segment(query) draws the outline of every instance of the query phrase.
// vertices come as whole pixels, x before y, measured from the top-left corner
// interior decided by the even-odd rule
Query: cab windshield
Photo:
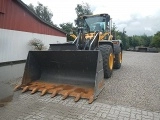
[[[106,31],[106,24],[105,23],[106,19],[104,17],[96,16],[94,17],[89,17],[84,19],[84,28],[88,33],[88,31],[91,32],[99,31],[102,32]]]

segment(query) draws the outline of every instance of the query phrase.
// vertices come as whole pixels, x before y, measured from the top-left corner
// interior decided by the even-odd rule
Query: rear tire
[[[114,69],[120,69],[122,61],[122,52],[118,53],[120,54],[115,54],[114,65]]]
[[[111,45],[100,45],[98,49],[100,50],[103,58],[103,66],[104,74],[104,78],[110,78],[112,74],[113,68],[114,57],[113,56],[113,49]]]

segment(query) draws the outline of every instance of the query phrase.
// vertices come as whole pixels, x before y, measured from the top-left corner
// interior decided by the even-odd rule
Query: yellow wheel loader
[[[60,44],[50,44],[50,47],[48,51],[29,51],[21,84],[15,87],[15,91],[16,90],[22,89],[22,92],[31,91],[31,95],[38,91],[43,95],[50,92],[52,98],[58,94],[64,97],[61,99],[65,99],[69,96],[74,97],[76,102],[77,101],[82,98],[90,100],[87,103],[92,103],[98,96],[104,87],[105,83],[104,78],[108,78],[111,77],[113,68],[119,69],[121,67],[122,57],[122,44],[121,40],[112,40],[111,29],[111,20],[109,14],[100,14],[96,15],[85,15],[80,17],[77,22],[78,26],[78,34],[74,41],[66,43]]]

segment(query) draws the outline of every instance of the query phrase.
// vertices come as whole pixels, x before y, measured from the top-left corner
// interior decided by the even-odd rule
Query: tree
[[[71,30],[73,29],[73,23],[67,22],[69,23],[63,23],[59,25],[61,28],[62,29],[68,33],[72,31]]]
[[[142,44],[144,47],[149,47],[149,46],[151,42],[151,36],[148,36],[145,34],[141,36],[141,40],[143,41]]]
[[[158,31],[153,37],[151,44],[152,47],[155,47],[160,48],[160,31]]]
[[[30,3],[28,6],[29,7],[31,11],[35,12],[35,10],[34,5]]]
[[[134,50],[136,46],[139,46],[139,37],[137,36],[133,36],[132,39],[132,45],[134,48]]]
[[[128,35],[127,37],[125,29],[124,27],[122,32],[117,30],[117,27],[115,23],[114,22],[111,30],[111,32],[113,36],[113,41],[114,39],[118,39],[122,40],[123,45],[123,49],[125,49],[125,50],[129,48],[129,44]]]
[[[123,28],[123,32],[121,32],[121,38],[123,45],[123,49],[126,49],[124,50],[128,49],[129,44],[128,46],[129,42],[125,39],[127,39],[125,28]]]
[[[81,4],[77,4],[77,7],[75,9],[77,16],[78,17],[82,15],[92,15],[93,13],[90,8],[90,5],[87,3],[83,3]]]
[[[41,18],[45,21],[51,24],[53,24],[52,20],[50,19],[53,17],[53,13],[49,10],[47,6],[42,6],[44,5],[38,2],[38,4],[39,5],[35,6],[31,4],[30,3],[28,7],[31,9],[29,10],[31,10],[35,13]]]
[[[73,41],[75,39],[68,34],[72,31],[73,31],[75,35],[75,26],[74,28],[73,23],[67,22],[69,23],[63,23],[58,26],[60,26],[62,30],[66,31],[68,33],[67,36],[67,41]]]
[[[130,36],[128,36],[128,39],[129,47],[133,47],[132,42],[132,37]]]
[[[75,22],[77,26],[77,21],[81,15],[92,15],[93,13],[90,8],[90,5],[87,3],[83,3],[81,4],[77,4],[76,8],[75,9],[77,16],[77,17],[75,21]]]

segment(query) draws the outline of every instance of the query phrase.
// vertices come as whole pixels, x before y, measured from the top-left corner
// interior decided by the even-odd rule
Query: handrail
[[[91,43],[90,42],[89,50],[91,50],[92,45],[96,39],[99,33],[97,33]]]

